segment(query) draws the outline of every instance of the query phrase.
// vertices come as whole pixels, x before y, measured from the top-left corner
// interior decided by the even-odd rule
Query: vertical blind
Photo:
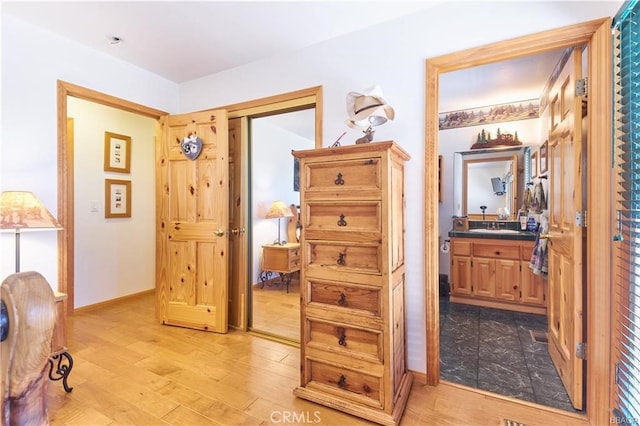
[[[613,404],[612,423],[640,425],[640,13],[637,0],[625,3],[613,22],[614,30],[614,120],[615,180],[615,205],[617,212],[617,233],[614,246],[614,304],[615,326],[614,339],[615,385],[613,391]]]

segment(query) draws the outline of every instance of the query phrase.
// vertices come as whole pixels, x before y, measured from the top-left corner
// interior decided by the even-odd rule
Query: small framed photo
[[[127,218],[131,217],[131,202],[132,198],[131,185],[131,181],[126,180],[106,179],[105,182],[105,218]]]
[[[539,161],[540,163],[539,172],[540,176],[548,171],[548,140],[544,140],[546,141],[540,146],[540,151],[539,149],[540,156]]]
[[[535,152],[531,154],[530,165],[530,175],[531,179],[536,178],[538,175],[538,152]]]
[[[104,171],[123,173],[130,173],[131,155],[131,137],[110,132],[105,132],[104,161]]]

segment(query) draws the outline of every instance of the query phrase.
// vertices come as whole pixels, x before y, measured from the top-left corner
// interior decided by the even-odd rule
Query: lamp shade
[[[274,201],[271,206],[265,217],[268,218],[276,218],[293,217],[293,214],[290,208],[282,201]]]
[[[19,230],[24,231],[42,229],[62,229],[60,224],[32,192],[20,191],[4,191],[0,196],[0,230]]]

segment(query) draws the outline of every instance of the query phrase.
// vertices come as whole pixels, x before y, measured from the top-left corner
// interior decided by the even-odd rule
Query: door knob
[[[223,229],[219,229],[215,231],[214,230],[214,235],[220,237],[225,235],[225,231]]]
[[[245,231],[246,230],[242,227],[243,228],[232,228],[230,231],[232,235],[243,235]]]
[[[551,236],[547,233],[543,233],[539,235],[539,238],[542,239],[549,239],[550,237]]]

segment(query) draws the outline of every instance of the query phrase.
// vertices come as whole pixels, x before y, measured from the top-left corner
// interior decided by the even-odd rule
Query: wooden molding
[[[609,199],[611,176],[610,162],[611,120],[611,30],[611,19],[607,17],[428,59],[426,65],[425,170],[437,170],[438,146],[438,96],[439,74],[577,45],[587,45],[589,53],[588,74],[590,85],[588,112],[589,145],[588,158],[588,185],[590,194],[598,194],[597,199],[589,198],[587,209],[589,224],[587,231],[587,262],[589,266],[586,277],[587,312],[587,340],[589,344],[589,358],[586,383],[587,402],[587,416],[592,424],[608,424],[609,403],[604,404],[604,400],[609,400],[608,389],[601,383],[610,383],[610,345],[611,287],[597,284],[610,283],[611,264],[609,259],[597,258],[597,253],[609,253],[611,248],[610,236],[611,222],[610,205],[600,200]],[[438,254],[438,233],[432,231],[437,230],[438,214],[437,191],[437,173],[425,173],[425,202],[424,206],[425,252],[424,264],[426,328],[426,384],[437,385],[440,377],[439,355]]]

